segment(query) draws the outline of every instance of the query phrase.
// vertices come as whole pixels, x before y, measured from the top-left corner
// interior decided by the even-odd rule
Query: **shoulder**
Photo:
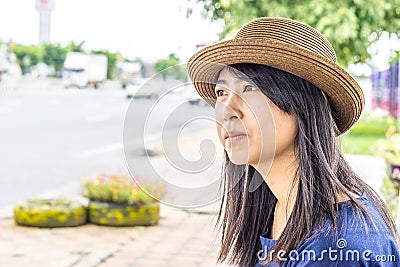
[[[288,266],[387,266],[393,266],[400,263],[399,249],[395,240],[380,213],[370,200],[364,194],[359,200],[369,212],[372,218],[366,216],[362,217],[351,205],[345,205],[350,203],[344,202],[339,212],[339,227],[336,234],[329,230],[329,222],[327,222],[325,227],[318,233],[303,243],[292,255],[297,257],[289,257]]]

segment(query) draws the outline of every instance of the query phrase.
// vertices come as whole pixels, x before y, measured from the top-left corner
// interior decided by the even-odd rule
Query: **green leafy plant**
[[[69,206],[71,203],[71,201],[64,199],[33,199],[30,203],[37,205],[40,205],[52,207],[57,206]]]
[[[351,154],[360,154],[383,157],[382,152],[381,144],[377,143],[381,139],[387,139],[385,134],[387,130],[391,125],[395,125],[397,122],[396,118],[390,116],[386,117],[378,117],[370,113],[364,113],[360,119],[349,131],[339,137],[341,148],[344,153]]]
[[[394,218],[397,216],[398,204],[398,190],[399,190],[390,178],[386,176],[383,181],[383,184],[381,190],[385,203],[387,204]]]
[[[301,21],[310,25],[321,31],[328,40],[333,44],[339,63],[344,66],[348,66],[351,63],[366,62],[373,54],[373,50],[368,48],[372,43],[376,43],[385,32],[393,33],[397,33],[400,25],[400,17],[399,0],[384,0],[342,1],[320,0],[312,0],[296,1],[292,0],[278,1],[262,1],[250,0],[246,1],[234,0],[197,0],[204,9],[205,16],[223,24],[223,30],[220,35],[220,39],[227,37],[233,36],[240,27],[250,20],[254,18],[266,16],[277,17],[286,17]],[[188,16],[192,13],[188,12]]]
[[[378,146],[380,149],[380,153],[382,157],[386,159],[386,161],[393,165],[400,165],[400,133],[394,125],[390,126],[386,132],[386,139],[378,141]]]
[[[83,195],[91,200],[123,204],[142,204],[155,202],[162,197],[165,192],[165,188],[162,184],[156,183],[149,183],[143,184],[139,187],[130,177],[124,176],[117,174],[113,174],[109,176],[98,174],[95,179],[91,180],[85,177],[81,178],[84,184],[84,190]]]
[[[187,80],[187,77],[186,70],[182,68],[179,64],[179,58],[173,53],[172,52],[167,59],[162,59],[156,62],[155,66],[155,70],[156,72],[160,72],[161,76],[165,79],[168,77],[170,77],[174,78],[178,80],[185,81]]]

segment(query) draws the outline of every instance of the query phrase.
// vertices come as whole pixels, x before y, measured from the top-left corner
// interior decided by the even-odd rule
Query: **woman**
[[[225,150],[224,179],[224,195],[217,222],[222,222],[222,241],[218,262],[226,261],[236,266],[263,266],[267,264],[289,266],[400,266],[397,229],[385,204],[378,196],[351,168],[345,160],[340,150],[337,137],[345,132],[358,120],[364,106],[364,96],[357,82],[342,68],[336,63],[335,53],[330,43],[317,31],[308,25],[288,19],[278,18],[260,18],[249,22],[241,28],[234,39],[221,42],[204,48],[191,57],[188,62],[188,72],[197,91],[215,110],[218,135]]]

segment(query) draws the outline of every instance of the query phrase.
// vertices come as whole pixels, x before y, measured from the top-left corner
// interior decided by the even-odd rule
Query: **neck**
[[[294,183],[294,180],[298,166],[297,160],[293,157],[289,158],[287,157],[281,158],[274,158],[273,162],[268,164],[266,162],[258,164],[258,166],[254,166],[257,170],[262,176],[272,192],[277,199],[277,209],[285,209],[287,216],[289,216],[293,208],[296,198],[298,186],[298,183]]]

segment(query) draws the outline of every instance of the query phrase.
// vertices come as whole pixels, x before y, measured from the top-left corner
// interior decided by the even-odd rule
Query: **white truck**
[[[107,78],[107,59],[106,55],[98,54],[88,54],[80,52],[70,52],[67,53],[63,68],[63,72],[64,84],[65,88],[72,87],[74,86],[78,88],[88,87],[93,86],[96,90]]]
[[[142,73],[141,72],[142,66],[140,62],[118,62],[117,66],[119,73],[119,79],[121,82],[123,90],[124,89],[129,85],[142,77]]]

